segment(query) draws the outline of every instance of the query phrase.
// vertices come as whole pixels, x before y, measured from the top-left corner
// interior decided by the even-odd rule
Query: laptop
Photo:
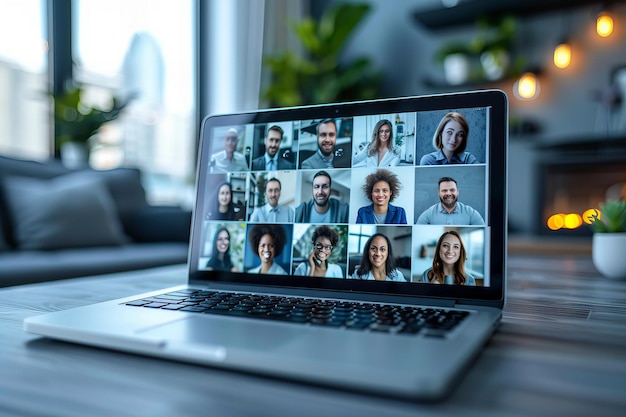
[[[502,90],[479,91],[264,110],[209,116],[202,121],[195,201],[188,261],[188,285],[181,286],[29,318],[24,321],[25,331],[55,339],[337,388],[422,400],[442,400],[462,377],[500,323],[505,298],[507,145],[508,135],[508,101]]]

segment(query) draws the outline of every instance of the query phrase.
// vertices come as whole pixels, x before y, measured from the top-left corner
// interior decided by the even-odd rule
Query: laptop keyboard
[[[443,336],[470,314],[466,311],[381,304],[322,299],[224,292],[222,291],[186,289],[124,303],[129,306],[210,314],[245,317],[351,329],[367,331],[415,335],[422,333],[431,336]]]

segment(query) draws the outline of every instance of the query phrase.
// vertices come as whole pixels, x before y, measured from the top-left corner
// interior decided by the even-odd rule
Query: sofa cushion
[[[16,246],[11,213],[9,214],[6,199],[6,192],[3,188],[3,178],[10,176],[21,176],[43,180],[50,179],[71,173],[80,172],[86,175],[92,175],[102,179],[105,183],[117,208],[118,215],[125,229],[129,226],[130,218],[135,211],[144,209],[147,205],[144,189],[141,180],[141,172],[135,168],[119,168],[103,171],[86,168],[79,171],[68,169],[58,160],[52,159],[42,162],[10,158],[0,155],[0,251],[4,247],[2,237],[3,235],[5,244],[12,248]]]
[[[107,187],[117,208],[118,213],[123,223],[128,216],[137,211],[143,209],[147,206],[145,189],[142,186],[140,170],[135,168],[116,168],[114,169],[101,171],[93,170],[86,170],[82,172],[101,178]]]
[[[129,271],[175,264],[185,264],[187,260],[187,243],[157,243],[127,244],[120,246],[97,247],[70,249],[63,249],[52,251],[16,251],[0,253],[0,287],[48,281],[69,278]]]
[[[45,180],[16,176],[5,176],[4,181],[5,196],[13,226],[13,237],[18,248],[24,250],[40,250],[95,246],[121,245],[126,241],[122,227],[117,215],[116,207],[103,180],[95,176],[77,172]]]

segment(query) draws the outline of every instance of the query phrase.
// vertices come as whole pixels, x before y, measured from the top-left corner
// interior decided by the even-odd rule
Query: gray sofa
[[[28,283],[140,269],[186,262],[191,218],[191,212],[177,207],[152,206],[147,203],[141,181],[141,171],[127,167],[99,172],[91,169],[73,170],[67,169],[57,160],[42,162],[21,160],[0,156],[0,287]]]

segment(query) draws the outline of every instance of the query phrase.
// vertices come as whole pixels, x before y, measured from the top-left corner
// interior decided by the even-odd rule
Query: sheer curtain
[[[268,75],[263,74],[263,54],[270,54],[280,50],[290,49],[297,51],[300,47],[291,30],[291,22],[301,18],[309,9],[307,0],[213,0],[205,12],[204,20],[209,26],[205,43],[208,47],[205,60],[207,88],[203,93],[208,113],[220,113],[256,109],[264,106],[260,101],[261,94],[268,81]]]
[[[204,43],[207,47],[205,64],[207,81],[207,90],[202,92],[207,106],[206,112],[210,114],[248,110],[258,108],[260,87],[260,78],[262,62],[262,51],[265,1],[255,0],[215,0],[210,2],[203,20],[209,25],[209,30],[204,31],[208,37]]]

